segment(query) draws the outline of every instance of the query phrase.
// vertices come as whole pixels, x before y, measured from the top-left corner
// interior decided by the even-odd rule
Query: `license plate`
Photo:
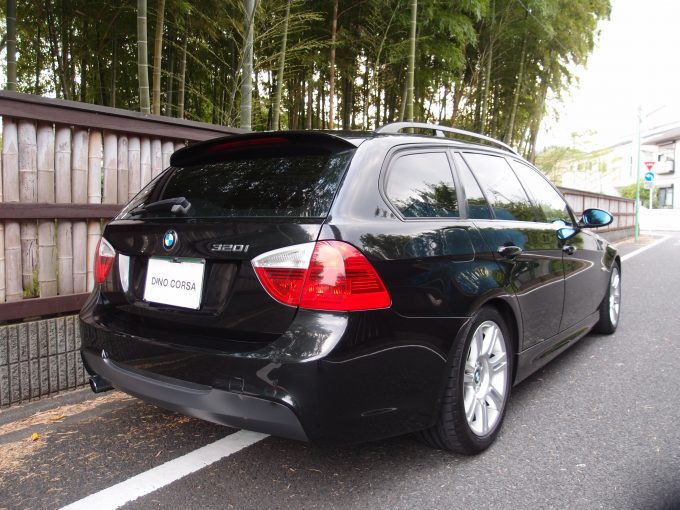
[[[149,302],[164,304],[193,309],[200,309],[205,262],[201,259],[184,259],[150,258],[148,263],[145,286],[144,299]]]

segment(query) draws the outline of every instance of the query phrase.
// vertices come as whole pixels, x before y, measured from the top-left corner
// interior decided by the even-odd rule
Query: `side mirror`
[[[579,230],[573,227],[564,227],[556,230],[556,234],[559,241],[565,241],[573,237],[577,234]]]
[[[583,212],[583,216],[579,222],[579,226],[583,227],[592,228],[605,226],[611,224],[613,221],[613,216],[609,213],[603,210],[602,209],[588,209]]]

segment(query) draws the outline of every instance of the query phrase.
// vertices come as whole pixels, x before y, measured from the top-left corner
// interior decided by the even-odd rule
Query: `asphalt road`
[[[496,443],[479,457],[465,457],[430,449],[409,436],[346,448],[326,448],[270,437],[127,504],[123,508],[234,508],[238,509],[301,508],[492,508],[665,509],[680,508],[680,314],[677,293],[680,282],[680,233],[673,233],[668,240],[624,262],[622,319],[617,333],[611,336],[589,335],[549,365],[513,389],[506,420]],[[45,407],[35,404],[0,413],[0,508],[57,508],[112,486],[235,432],[231,429],[170,413],[114,391],[93,399],[83,391],[56,401],[62,405],[19,419]],[[623,255],[638,247],[629,244],[621,247]],[[31,441],[34,431],[41,437]]]

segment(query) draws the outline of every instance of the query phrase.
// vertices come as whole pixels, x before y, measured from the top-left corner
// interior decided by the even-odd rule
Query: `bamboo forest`
[[[249,129],[323,129],[368,130],[395,120],[413,120],[455,126],[493,136],[518,148],[526,156],[534,160],[537,135],[546,111],[546,98],[559,97],[573,83],[576,68],[585,65],[597,39],[598,21],[609,18],[610,0],[251,0],[239,1],[217,0],[7,0],[2,7],[0,43],[7,58],[1,60],[9,90]]]

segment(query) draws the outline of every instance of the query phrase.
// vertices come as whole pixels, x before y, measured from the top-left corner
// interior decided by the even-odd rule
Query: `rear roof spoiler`
[[[222,137],[196,143],[178,150],[170,157],[170,165],[177,167],[189,166],[210,160],[219,159],[217,155],[223,155],[251,151],[259,153],[271,149],[277,150],[284,149],[288,146],[297,148],[306,147],[311,150],[317,150],[333,152],[356,148],[362,139],[357,139],[353,141],[325,132],[311,131],[274,131],[251,133]]]

